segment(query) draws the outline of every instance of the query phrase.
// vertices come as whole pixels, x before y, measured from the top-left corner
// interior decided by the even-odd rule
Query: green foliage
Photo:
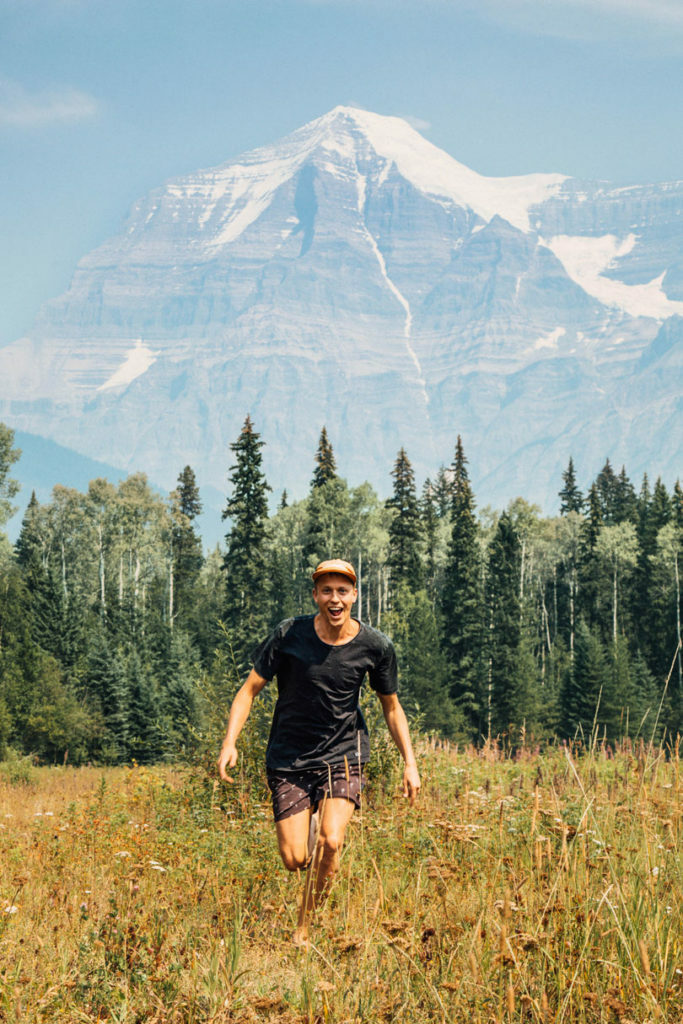
[[[520,497],[501,515],[488,508],[475,518],[475,501],[460,437],[452,466],[426,481],[418,501],[411,464],[402,448],[393,468],[393,497],[385,504],[368,483],[352,488],[338,475],[325,429],[316,458],[320,472],[304,500],[284,502],[270,517],[261,462],[262,443],[248,418],[233,450],[227,548],[203,554],[195,522],[202,504],[192,468],[186,465],[167,501],[152,489],[142,473],[114,485],[102,479],[92,481],[85,494],[58,485],[43,505],[32,494],[15,549],[0,533],[0,750],[51,761],[149,762],[203,757],[211,774],[216,753],[209,756],[208,719],[221,719],[210,742],[217,746],[231,694],[243,679],[253,647],[280,619],[312,611],[310,570],[324,557],[343,556],[356,565],[359,594],[356,615],[393,636],[398,649],[403,699],[425,728],[445,736],[481,741],[491,733],[517,745],[522,735],[549,741],[556,734],[614,741],[623,736],[670,741],[682,727],[683,671],[680,588],[683,499],[679,481],[669,493],[661,479],[651,488],[646,476],[637,496],[624,468],[616,475],[607,461],[582,500],[572,459],[562,477],[561,516],[549,519]],[[250,764],[260,759],[269,725],[274,689],[257,702],[245,736]],[[8,501],[13,486],[7,474],[17,456],[7,427],[0,445],[0,499]],[[204,697],[212,686],[216,708]]]
[[[1,529],[17,509],[12,503],[12,499],[18,494],[20,486],[16,480],[12,479],[9,475],[12,466],[17,462],[21,455],[21,450],[13,447],[14,437],[14,431],[0,421],[0,527]]]
[[[22,787],[33,788],[37,782],[37,775],[33,758],[29,756],[23,756],[10,748],[5,748],[4,752],[0,749],[0,780],[13,787]],[[2,707],[0,703],[0,724],[2,720]]]

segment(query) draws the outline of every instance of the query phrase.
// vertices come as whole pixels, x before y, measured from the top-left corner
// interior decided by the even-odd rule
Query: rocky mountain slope
[[[30,335],[0,350],[0,419],[130,471],[143,468],[159,484],[171,487],[184,463],[194,466],[200,482],[224,491],[233,442],[248,411],[267,444],[264,454],[270,484],[304,494],[320,429],[325,423],[342,473],[354,484],[368,478],[386,495],[396,451],[404,445],[420,477],[451,461],[456,434],[462,435],[479,501],[502,505],[519,492],[552,510],[569,453],[586,478],[609,457],[635,477],[644,470],[672,481],[681,471],[681,411],[683,344],[683,182],[620,189],[549,173],[507,178],[484,178],[428,142],[403,120],[341,106],[282,140],[222,165],[171,181],[135,205],[121,233],[81,259],[68,292],[43,308]]]

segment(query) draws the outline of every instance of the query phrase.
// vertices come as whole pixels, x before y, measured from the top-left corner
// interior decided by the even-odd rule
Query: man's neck
[[[338,627],[333,626],[318,612],[314,618],[314,626],[317,636],[324,642],[331,645],[342,645],[351,641],[358,633],[360,629],[360,622],[352,617]]]

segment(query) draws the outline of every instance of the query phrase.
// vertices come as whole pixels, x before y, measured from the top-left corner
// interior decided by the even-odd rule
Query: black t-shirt
[[[359,692],[366,673],[373,688],[380,694],[397,693],[397,667],[394,647],[387,636],[361,622],[359,632],[350,642],[337,646],[327,644],[318,637],[314,627],[314,616],[303,616],[283,621],[253,654],[253,667],[260,676],[268,680],[277,675],[278,695],[266,753],[266,765],[270,772],[292,772],[343,764],[346,758],[350,764],[358,764],[360,736],[360,759],[363,764],[369,759],[369,741],[367,728],[358,704]]]

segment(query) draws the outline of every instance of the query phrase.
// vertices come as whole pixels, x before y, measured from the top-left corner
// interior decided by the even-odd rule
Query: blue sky
[[[626,183],[683,179],[683,0],[250,0],[0,0],[0,280],[0,345],[27,333],[42,303],[66,289],[78,259],[118,229],[134,200],[171,177],[225,161],[249,148],[272,141],[342,102],[408,118],[433,142],[481,173],[495,175],[548,171]]]

